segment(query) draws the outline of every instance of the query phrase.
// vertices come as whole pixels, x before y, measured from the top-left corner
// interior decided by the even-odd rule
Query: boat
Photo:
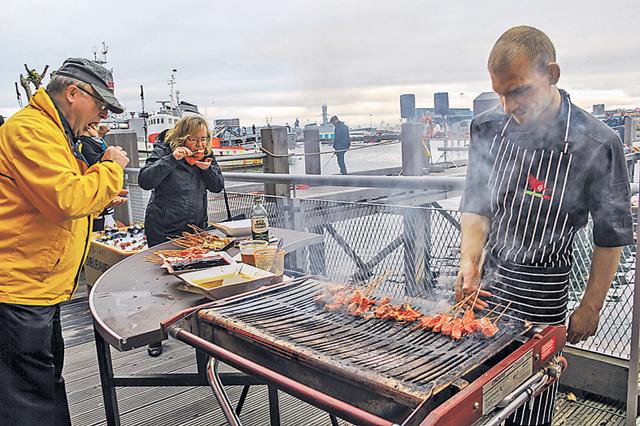
[[[220,162],[221,169],[231,169],[262,166],[262,158],[252,159],[239,158],[235,160],[229,160],[229,158],[261,153],[258,145],[259,139],[257,134],[248,135],[245,129],[243,137],[235,138],[231,136],[240,136],[238,132],[227,132],[232,127],[239,129],[239,119],[233,119],[231,123],[226,123],[230,120],[215,120],[212,132],[212,141],[213,153],[216,158],[226,158]],[[174,69],[169,80],[170,92],[170,100],[156,101],[161,104],[161,108],[147,117],[147,141],[151,146],[156,142],[159,135],[162,131],[172,128],[182,116],[195,115],[205,118],[198,110],[197,105],[179,100],[179,91],[175,90],[175,76],[176,70]]]

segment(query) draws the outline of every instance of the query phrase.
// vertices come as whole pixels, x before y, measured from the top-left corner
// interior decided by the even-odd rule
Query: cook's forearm
[[[472,264],[479,267],[481,261],[489,230],[489,219],[484,216],[471,213],[463,213],[461,219],[461,264]]]
[[[592,258],[591,269],[586,289],[580,305],[595,312],[599,312],[601,310],[608,291],[615,275],[620,259],[622,247],[601,247],[595,246]]]

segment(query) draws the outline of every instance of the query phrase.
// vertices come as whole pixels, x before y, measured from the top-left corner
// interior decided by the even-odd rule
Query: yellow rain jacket
[[[0,129],[0,303],[48,306],[70,299],[77,286],[80,270],[88,252],[91,229],[91,215],[100,213],[123,188],[123,169],[116,162],[99,162],[88,168],[74,156],[58,112],[45,90],[41,88],[34,95],[27,106],[9,119]]]

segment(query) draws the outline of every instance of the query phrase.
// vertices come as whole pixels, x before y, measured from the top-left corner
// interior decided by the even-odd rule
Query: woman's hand
[[[212,157],[208,157],[203,160],[199,161],[196,161],[195,164],[197,167],[203,170],[205,170],[209,169],[212,163],[213,159]]]
[[[179,161],[185,157],[189,157],[193,154],[191,150],[184,146],[180,146],[175,149],[172,154],[175,159]]]

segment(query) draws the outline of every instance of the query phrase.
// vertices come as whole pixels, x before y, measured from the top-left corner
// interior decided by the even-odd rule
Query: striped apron
[[[566,112],[566,125],[563,144],[542,144],[537,141],[526,140],[526,135],[516,132],[509,132],[510,126],[515,126],[510,116],[499,133],[495,135],[491,147],[492,169],[489,179],[492,216],[491,227],[486,246],[486,255],[483,267],[483,281],[493,296],[487,300],[490,308],[496,307],[497,312],[510,303],[505,315],[521,318],[537,324],[560,324],[565,322],[567,311],[569,276],[572,264],[572,245],[575,232],[568,221],[569,215],[566,191],[572,160],[568,141],[571,107],[568,97],[562,96],[561,118]],[[507,424],[524,425],[539,425],[551,422],[557,388],[557,382],[532,402],[521,407],[512,416]]]

